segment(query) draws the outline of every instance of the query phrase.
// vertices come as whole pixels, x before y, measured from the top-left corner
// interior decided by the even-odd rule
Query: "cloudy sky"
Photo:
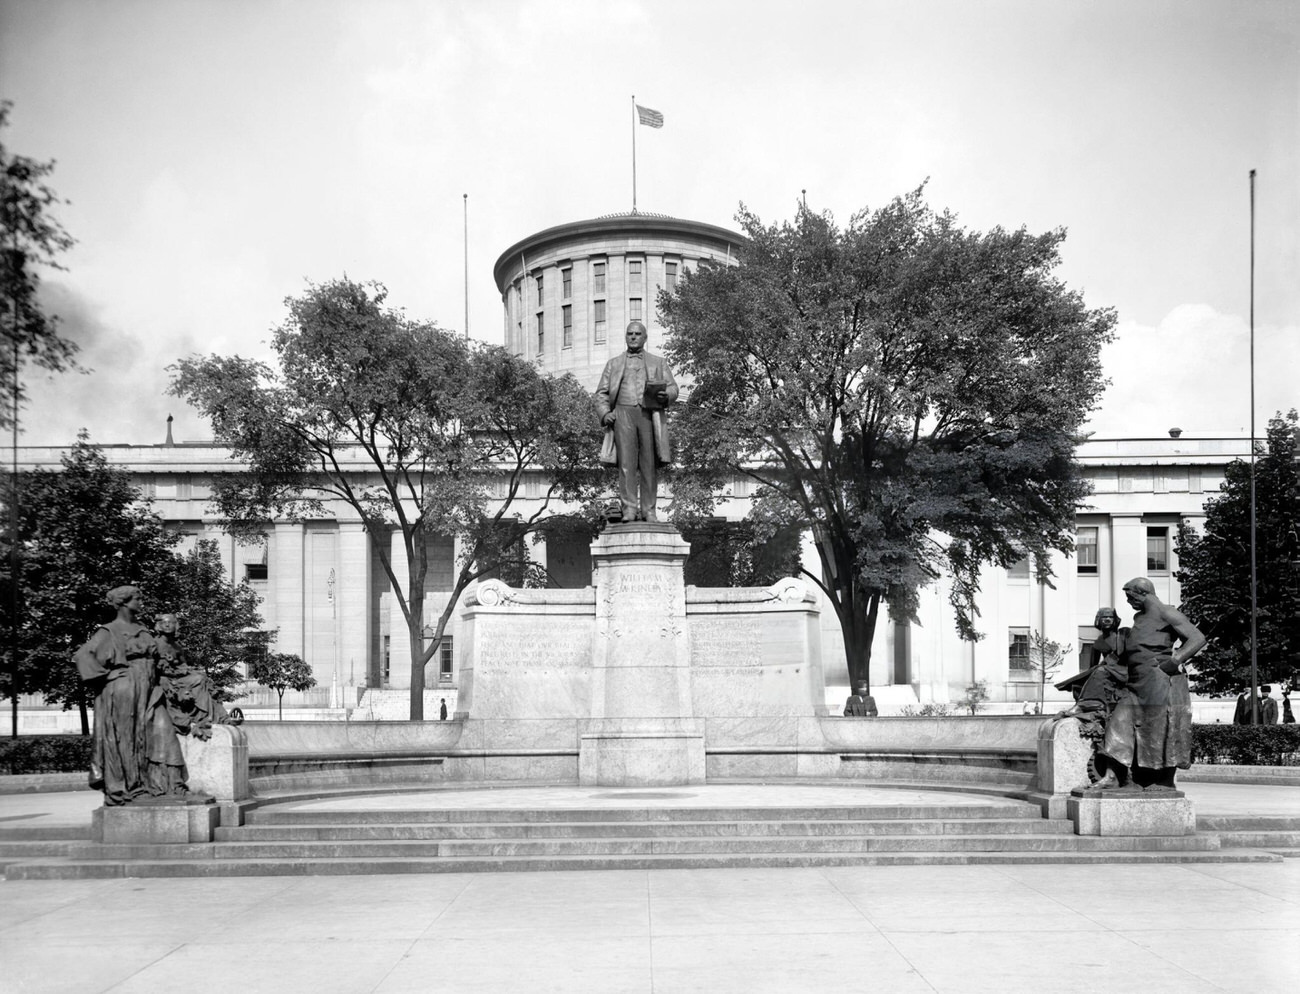
[[[1249,169],[1257,169],[1256,361],[1259,429],[1275,409],[1300,406],[1300,6],[1290,0],[1057,0],[767,2],[763,0],[0,0],[0,94],[15,104],[5,142],[13,151],[58,162],[53,184],[70,202],[59,215],[79,243],[47,282],[48,298],[82,348],[87,375],[36,376],[22,444],[65,444],[85,425],[96,442],[160,443],[172,412],[178,441],[208,437],[204,423],[165,391],[168,364],[197,351],[263,356],[286,297],[338,275],[383,281],[406,313],[461,331],[465,318],[464,194],[468,194],[469,321],[472,336],[499,343],[503,320],[491,265],[513,241],[554,224],[631,209],[631,97],[665,114],[663,130],[638,129],[639,209],[730,226],[740,201],[771,222],[792,216],[799,195],[842,220],[929,180],[930,203],[956,211],[968,227],[1069,228],[1060,275],[1093,305],[1118,309],[1118,338],[1105,357],[1113,383],[1091,425],[1100,436],[1244,434],[1249,428]]]

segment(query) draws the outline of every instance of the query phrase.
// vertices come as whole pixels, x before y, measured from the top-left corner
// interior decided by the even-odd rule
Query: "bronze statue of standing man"
[[[627,325],[625,353],[612,357],[605,365],[595,395],[595,402],[602,425],[613,430],[619,479],[619,495],[623,522],[656,520],[657,468],[670,462],[671,454],[665,418],[666,409],[678,396],[678,387],[666,360],[643,350],[648,336],[645,326],[638,320]]]

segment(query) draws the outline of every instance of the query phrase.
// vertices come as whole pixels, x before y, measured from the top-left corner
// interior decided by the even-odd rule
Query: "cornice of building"
[[[1183,438],[1090,438],[1080,441],[1075,457],[1085,470],[1108,466],[1143,465],[1149,466],[1189,464],[1220,465],[1249,456],[1249,439],[1243,437]],[[110,465],[139,473],[217,473],[242,471],[243,463],[231,457],[230,449],[213,441],[199,441],[165,445],[112,444],[99,447]],[[62,457],[70,450],[70,446],[19,446],[18,453],[19,470],[54,470],[60,467]],[[341,464],[358,472],[373,472],[373,465],[364,451],[357,447],[354,456],[348,448],[339,449]]]
[[[503,252],[494,265],[493,274],[498,290],[503,294],[510,281],[506,274],[524,267],[528,257],[545,253],[555,246],[568,242],[616,235],[633,237],[642,236],[661,238],[668,236],[715,243],[718,247],[728,249],[733,256],[748,241],[743,235],[717,225],[651,213],[638,212],[610,215],[553,226],[521,239]]]

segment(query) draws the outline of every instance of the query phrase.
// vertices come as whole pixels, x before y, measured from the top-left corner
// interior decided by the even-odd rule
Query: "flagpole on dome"
[[[633,94],[632,147],[633,185],[633,202],[632,213],[637,214],[636,179],[636,131],[638,124],[654,128],[662,128],[664,121],[663,114],[656,110],[638,105]]]

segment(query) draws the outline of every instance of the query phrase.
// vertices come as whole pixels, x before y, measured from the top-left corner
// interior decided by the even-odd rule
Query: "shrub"
[[[927,703],[918,708],[914,705],[905,705],[899,710],[902,716],[926,716],[943,717],[948,716],[952,713],[948,705],[943,703]]]
[[[92,737],[76,735],[34,735],[0,739],[0,775],[23,774],[89,772],[92,744]]]
[[[1300,766],[1300,725],[1265,725],[1193,724],[1192,758],[1194,763],[1243,765]]]
[[[972,716],[976,714],[989,698],[987,680],[979,680],[967,686],[966,695],[957,702],[957,708],[967,709]]]

